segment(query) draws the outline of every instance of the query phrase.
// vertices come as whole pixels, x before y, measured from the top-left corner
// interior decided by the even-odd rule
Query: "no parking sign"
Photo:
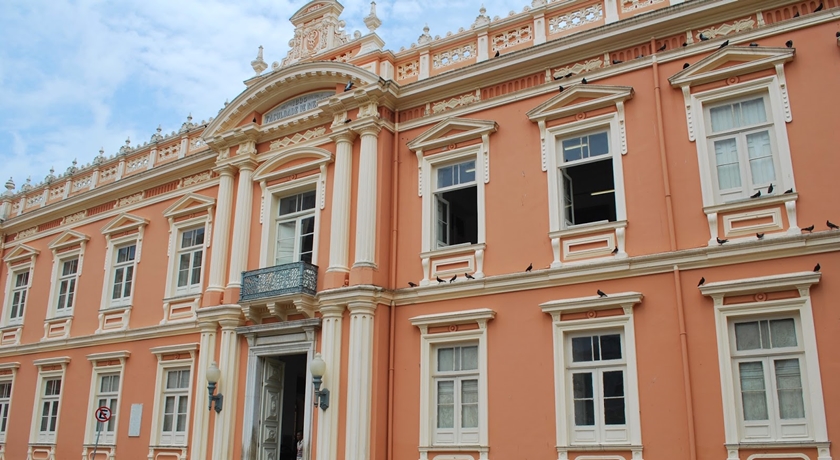
[[[102,406],[97,408],[95,412],[95,419],[100,422],[106,422],[110,420],[112,416],[111,409],[107,406]]]

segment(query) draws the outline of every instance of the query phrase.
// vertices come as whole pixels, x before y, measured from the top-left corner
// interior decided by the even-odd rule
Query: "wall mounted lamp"
[[[221,376],[221,372],[214,360],[206,371],[206,377],[208,384],[208,396],[209,400],[208,405],[208,410],[214,410],[218,413],[221,412],[223,405],[223,394],[214,394],[217,383]]]
[[[322,410],[326,410],[329,406],[329,390],[325,388],[321,390],[322,379],[326,369],[326,363],[321,357],[320,353],[316,353],[310,364],[310,371],[313,378],[313,383],[315,390],[314,394],[315,400],[315,406],[319,406]]]

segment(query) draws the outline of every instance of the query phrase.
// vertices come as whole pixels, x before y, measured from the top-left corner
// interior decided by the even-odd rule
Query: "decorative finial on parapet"
[[[534,8],[536,8],[544,5],[548,2],[545,0],[532,0],[531,5]]]
[[[48,184],[54,181],[55,179],[54,171],[55,173],[54,167],[51,167],[48,175],[45,177],[44,182]]]
[[[162,130],[162,128],[160,124],[156,129],[156,133],[151,136],[151,138],[150,142],[154,143],[158,142],[163,139]]]
[[[104,147],[101,147],[99,151],[97,156],[94,158],[93,163],[97,165],[98,165],[105,161],[104,151]],[[160,131],[160,128],[158,128],[158,131]]]
[[[419,36],[418,40],[418,44],[422,45],[431,42],[432,38],[430,34],[429,33],[430,29],[428,25],[425,25],[423,29],[423,34]]]
[[[70,168],[69,166],[66,172],[67,175],[71,175],[75,173],[78,170],[77,165],[77,159],[73,158],[75,159],[72,161]]]
[[[480,26],[485,25],[490,23],[490,17],[486,15],[486,9],[483,4],[482,5],[479,11],[480,14],[477,16],[475,21],[473,25],[473,28]]]
[[[125,145],[120,148],[119,150],[119,154],[121,155],[125,155],[129,153],[131,149],[130,144],[130,137],[127,137],[126,142],[125,140]]]
[[[255,60],[251,61],[251,65],[255,72],[258,77],[268,66],[263,58],[263,47],[261,44],[258,49],[258,54]]]
[[[180,132],[182,133],[187,131],[193,127],[192,118],[191,113],[190,113],[187,118],[186,122],[182,124],[182,125],[179,131]]]
[[[15,187],[15,184],[12,177],[10,177],[10,178],[5,184],[6,192],[3,193],[3,196],[9,196],[13,195],[13,191]]]
[[[364,18],[364,23],[372,34],[382,23],[381,20],[377,17],[376,12],[376,2],[371,0],[371,6],[369,15]]]
[[[32,189],[31,180],[31,176],[28,176],[26,180],[24,185],[22,186],[21,191],[24,192],[28,191]]]

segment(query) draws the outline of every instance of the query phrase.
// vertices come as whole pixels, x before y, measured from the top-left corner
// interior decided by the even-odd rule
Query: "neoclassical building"
[[[381,22],[372,3],[366,32],[347,33],[336,0],[312,0],[291,17],[295,33],[283,59],[268,65],[261,46],[244,90],[207,122],[188,119],[177,133],[157,132],[147,141],[49,175],[39,184],[8,182],[0,200],[0,295],[0,459],[19,460],[287,460],[673,460],[830,459],[840,456],[831,441],[840,435],[840,282],[840,202],[835,197],[840,132],[833,114],[840,105],[840,0],[536,0],[500,18],[484,10],[460,31],[434,37],[428,27],[408,49],[388,50],[375,31]]]

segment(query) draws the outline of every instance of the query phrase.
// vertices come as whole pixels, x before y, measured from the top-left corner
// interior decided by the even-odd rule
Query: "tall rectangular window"
[[[204,249],[204,245],[205,227],[200,227],[181,232],[177,253],[178,266],[176,288],[176,292],[180,293],[193,291],[201,288],[201,277]]]
[[[804,389],[803,354],[797,331],[797,321],[793,318],[772,318],[750,321],[737,321],[732,326],[732,339],[734,343],[732,354],[736,387],[739,394],[742,429],[746,438],[781,440],[808,437],[808,431]]]
[[[570,358],[567,369],[568,388],[570,388],[569,398],[573,406],[572,427],[573,441],[579,443],[600,443],[618,442],[627,440],[627,415],[625,390],[626,366],[621,333],[606,333],[599,335],[571,336],[570,341]]]
[[[435,398],[435,442],[442,444],[474,444],[478,442],[479,420],[480,415],[479,398],[478,345],[464,345],[451,347],[438,347],[435,351],[436,362],[433,375]]]
[[[729,201],[747,198],[759,190],[766,189],[775,182],[780,187],[777,175],[779,168],[775,145],[774,122],[768,111],[769,104],[766,95],[755,95],[747,98],[708,107],[707,141],[711,155],[712,170],[718,194],[723,201]]]
[[[560,139],[558,143],[558,169],[559,181],[562,185],[562,216],[565,227],[582,224],[600,222],[611,222],[617,220],[613,156],[611,152],[608,131],[600,131],[582,135]]]
[[[473,159],[459,163],[435,167],[434,193],[435,201],[435,231],[437,248],[462,244],[474,244],[478,242],[478,207],[476,173],[476,160]]]
[[[9,307],[9,322],[21,322],[23,318],[25,305],[29,287],[30,271],[27,269],[13,273],[13,284],[11,294],[11,301]]]
[[[132,285],[134,277],[136,249],[136,244],[132,244],[116,248],[116,258],[113,269],[112,301],[128,301],[131,296]]]
[[[99,375],[98,382],[95,393],[96,409],[100,407],[108,407],[111,411],[111,417],[109,421],[105,422],[96,422],[95,431],[99,431],[100,442],[107,444],[113,444],[115,441],[115,425],[118,414],[119,391],[120,385],[120,374],[118,373]]]
[[[55,435],[58,423],[59,407],[62,382],[62,378],[50,378],[43,381],[43,392],[41,398],[41,408],[38,435],[38,442],[45,443],[55,443]]]
[[[314,245],[316,192],[313,190],[280,198],[277,217],[275,221],[275,265],[285,264],[300,261],[312,263]]]
[[[10,381],[0,382],[0,442],[5,442],[9,419],[9,410],[10,410],[12,382]]]
[[[73,258],[61,261],[58,282],[58,291],[56,307],[56,312],[60,314],[69,312],[73,308],[76,290],[76,286],[78,277],[78,269],[79,257]]]
[[[189,407],[190,370],[186,369],[171,369],[166,371],[164,383],[160,440],[161,445],[186,445],[187,425],[187,418]]]

